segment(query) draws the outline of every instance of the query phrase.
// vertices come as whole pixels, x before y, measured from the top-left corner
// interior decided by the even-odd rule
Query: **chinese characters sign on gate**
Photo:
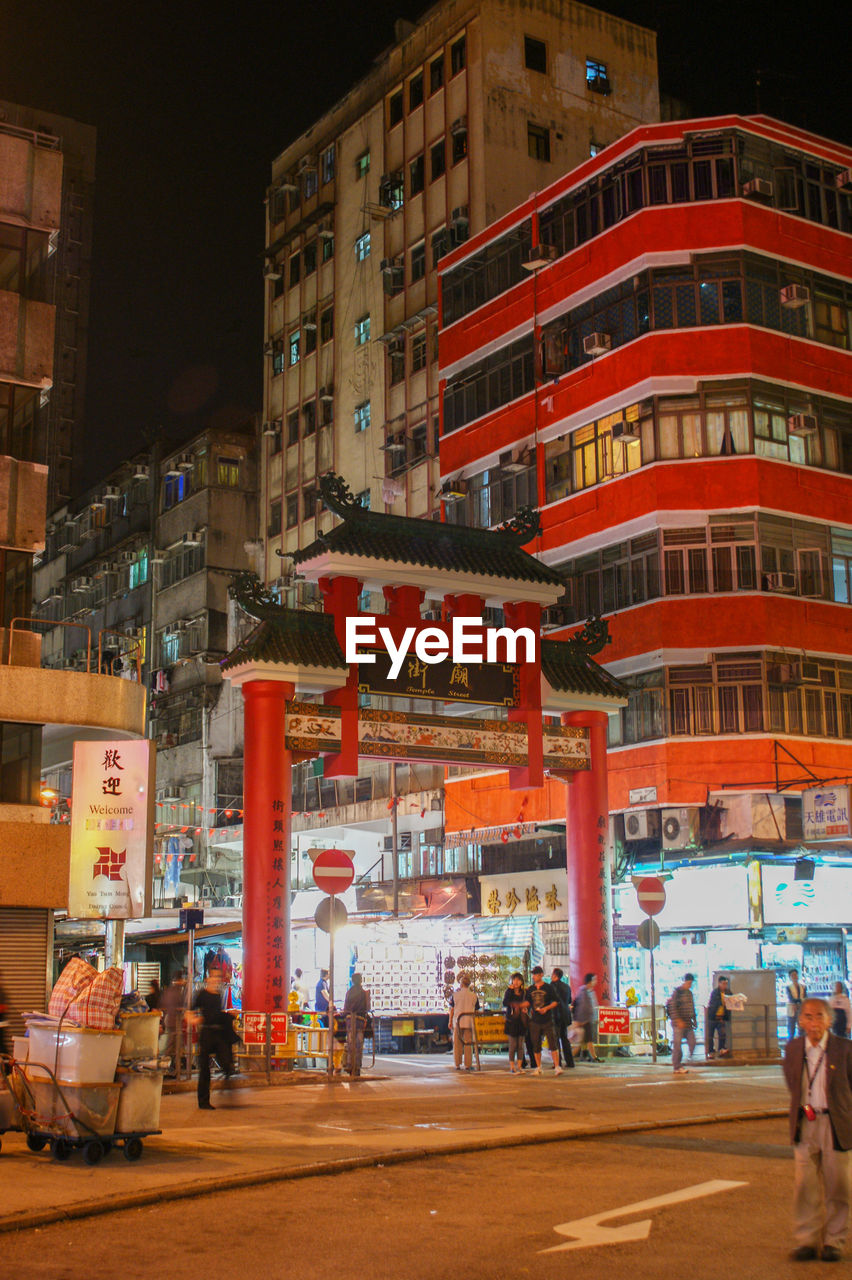
[[[117,741],[79,741],[74,744],[69,901],[68,913],[71,918],[129,919],[151,914],[155,752],[149,740],[127,740]]]

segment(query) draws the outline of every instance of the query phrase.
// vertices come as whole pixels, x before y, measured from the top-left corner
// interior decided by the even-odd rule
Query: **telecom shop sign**
[[[803,837],[805,841],[823,840],[839,838],[849,838],[852,833],[850,826],[850,786],[844,785],[833,787],[819,787],[806,789],[802,793],[802,803]]]
[[[74,744],[69,899],[68,915],[72,918],[129,919],[150,915],[153,856],[155,752],[149,739],[115,741],[79,741]]]

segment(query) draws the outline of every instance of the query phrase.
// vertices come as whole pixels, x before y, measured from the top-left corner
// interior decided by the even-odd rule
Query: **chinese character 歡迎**
[[[102,794],[116,796],[121,795],[121,781],[119,777],[108,777],[103,780],[102,789]]]
[[[505,904],[511,915],[514,912],[515,908],[519,905],[521,900],[512,887],[506,895]]]
[[[120,763],[120,756],[117,750],[111,749],[107,749],[104,754],[103,769],[117,769],[123,772],[123,767]]]
[[[495,915],[499,913],[500,905],[500,897],[498,892],[496,889],[492,889],[487,900],[487,907],[490,914]]]

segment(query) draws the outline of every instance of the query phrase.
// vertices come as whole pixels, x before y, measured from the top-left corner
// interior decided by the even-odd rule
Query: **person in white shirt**
[[[479,999],[470,988],[470,975],[464,972],[459,979],[460,986],[454,991],[450,1001],[449,1018],[449,1026],[453,1039],[454,1064],[457,1070],[462,1070],[462,1057],[464,1057],[464,1067],[468,1070],[472,1070],[472,1048],[474,1036],[473,1015],[479,1008]]]

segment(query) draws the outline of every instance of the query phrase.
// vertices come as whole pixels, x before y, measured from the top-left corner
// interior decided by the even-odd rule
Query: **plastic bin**
[[[22,1036],[14,1036],[12,1039],[12,1057],[19,1062],[26,1062],[28,1058],[29,1046],[29,1038]]]
[[[160,1071],[135,1071],[118,1068],[118,1079],[122,1085],[115,1128],[118,1133],[130,1133],[158,1130],[164,1073]]]
[[[157,1057],[160,1031],[160,1020],[161,1016],[159,1011],[147,1012],[120,1012],[119,1021],[123,1034],[119,1057],[126,1060],[135,1060]]]
[[[117,1110],[122,1087],[120,1083],[53,1081],[28,1074],[28,1084],[33,1096],[34,1115],[30,1122],[36,1129],[44,1129],[61,1136],[84,1140],[93,1136],[110,1136],[115,1132]]]
[[[29,1037],[28,1074],[33,1077],[49,1078],[44,1070],[39,1069],[38,1064],[43,1064],[59,1079],[104,1083],[113,1082],[122,1039],[122,1032],[73,1027],[64,1024],[60,1027],[28,1022]]]

